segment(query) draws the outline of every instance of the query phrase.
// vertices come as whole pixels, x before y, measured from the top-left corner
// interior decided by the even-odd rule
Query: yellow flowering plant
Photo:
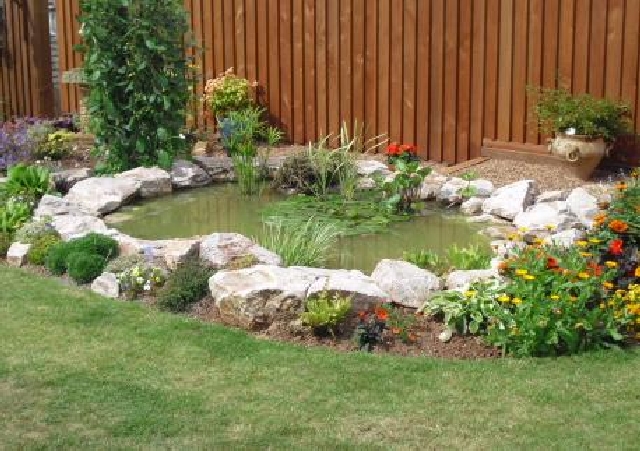
[[[517,356],[544,356],[570,354],[610,345],[623,340],[623,330],[633,319],[629,312],[620,309],[618,304],[608,302],[617,270],[598,264],[584,254],[579,247],[565,248],[553,245],[532,247],[521,249],[502,272],[510,278],[504,288],[504,293],[497,299],[504,308],[495,311],[495,317],[487,327],[487,342],[503,348],[505,352]]]

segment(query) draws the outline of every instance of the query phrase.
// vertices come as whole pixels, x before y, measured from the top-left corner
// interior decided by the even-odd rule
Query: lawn
[[[640,352],[612,351],[571,358],[469,362],[337,353],[258,340],[242,332],[159,312],[137,304],[110,301],[50,279],[0,265],[0,449],[462,449],[637,449],[640,432]]]

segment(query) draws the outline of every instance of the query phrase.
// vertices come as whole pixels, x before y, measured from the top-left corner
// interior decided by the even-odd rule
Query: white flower
[[[144,285],[143,290],[146,291],[150,291],[151,287],[151,285],[150,281],[147,281]]]
[[[575,135],[576,133],[576,129],[574,128],[569,128],[565,130],[565,134],[568,135]]]
[[[179,134],[179,138],[184,140],[185,138],[186,140],[186,136],[183,134]]]
[[[143,284],[145,281],[145,279],[143,277],[139,276],[136,278],[136,282],[139,284]]]

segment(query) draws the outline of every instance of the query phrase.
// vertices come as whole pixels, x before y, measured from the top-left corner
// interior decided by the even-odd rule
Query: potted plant
[[[251,96],[251,89],[256,85],[243,78],[238,76],[233,73],[233,68],[229,68],[215,78],[207,81],[203,98],[205,105],[209,108],[215,119],[224,145],[234,133],[237,127],[236,121],[229,117],[231,114],[251,107],[253,103]]]
[[[607,155],[617,137],[629,130],[631,115],[629,106],[623,103],[595,97],[589,94],[573,95],[565,89],[534,88],[531,92],[535,95],[534,111],[540,130],[545,133],[554,133],[554,137],[549,143],[549,151],[563,160],[566,165],[580,178],[588,179],[603,157]]]

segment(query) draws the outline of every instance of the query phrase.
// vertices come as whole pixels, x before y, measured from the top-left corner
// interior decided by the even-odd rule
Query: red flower
[[[587,263],[587,267],[592,271],[593,275],[597,277],[602,275],[602,266],[599,265],[592,261]]]
[[[615,239],[614,241],[613,239],[609,245],[609,252],[613,255],[621,255],[623,252],[623,241],[619,239]]]
[[[388,319],[389,315],[388,311],[386,309],[379,307],[375,309],[375,314],[378,320],[381,321],[385,321]]]
[[[391,142],[387,147],[387,154],[390,155],[395,156],[400,154],[401,152],[401,146],[400,146],[395,142]]]
[[[548,257],[547,260],[547,269],[552,269],[550,270],[558,269],[559,267],[558,261],[554,258],[552,257]]]
[[[407,153],[412,154],[412,155],[416,153],[416,149],[415,146],[406,144],[404,144],[399,147],[401,155],[402,154]]]

